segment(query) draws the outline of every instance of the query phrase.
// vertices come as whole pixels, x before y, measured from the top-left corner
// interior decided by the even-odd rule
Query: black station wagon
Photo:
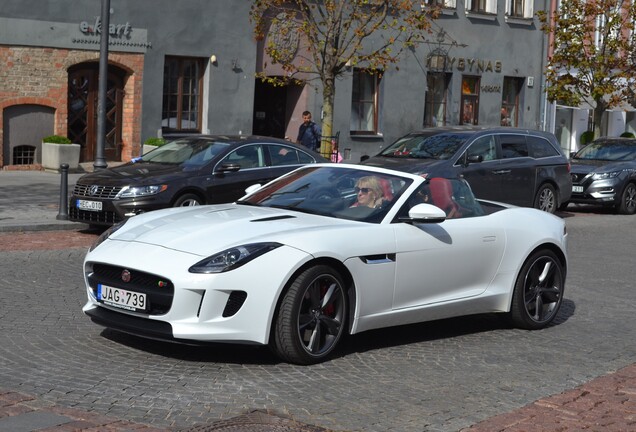
[[[572,192],[569,161],[562,151],[553,134],[539,131],[511,128],[470,128],[459,127],[433,128],[411,133],[399,139],[374,157],[364,160],[361,164],[383,167],[417,174],[429,177],[462,177],[467,180],[477,198],[509,203],[520,206],[533,207],[552,213],[569,200]]]

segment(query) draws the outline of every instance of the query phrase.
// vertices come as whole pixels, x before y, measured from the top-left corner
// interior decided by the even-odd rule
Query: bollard
[[[59,204],[59,211],[56,217],[57,220],[68,220],[68,174],[69,164],[64,163],[60,165],[61,173],[60,199]]]

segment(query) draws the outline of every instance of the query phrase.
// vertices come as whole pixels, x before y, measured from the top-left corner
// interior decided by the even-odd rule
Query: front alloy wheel
[[[562,303],[565,279],[563,266],[555,254],[549,250],[539,250],[530,256],[522,268],[515,285],[511,309],[511,317],[513,322],[517,327],[527,329],[539,329],[545,327],[556,317]]]
[[[284,360],[299,364],[310,364],[317,363],[326,359],[336,346],[345,331],[345,326],[347,315],[347,300],[343,281],[338,272],[328,266],[320,265],[308,269],[301,273],[293,282],[281,301],[278,311],[275,324],[272,347],[275,353]]]
[[[636,185],[633,183],[628,183],[623,192],[621,196],[621,200],[618,206],[618,212],[622,214],[632,215],[636,213]]]

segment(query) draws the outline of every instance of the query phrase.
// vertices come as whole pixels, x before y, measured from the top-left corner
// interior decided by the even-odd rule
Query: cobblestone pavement
[[[636,298],[633,293],[633,245],[636,238],[636,218],[607,215],[568,218],[571,263],[563,309],[555,326],[534,333],[508,328],[494,316],[478,316],[375,331],[351,337],[336,358],[320,365],[304,367],[280,363],[263,348],[225,345],[190,347],[140,339],[96,327],[81,312],[84,296],[80,263],[89,244],[97,237],[95,232],[0,233],[0,432],[6,421],[30,413],[49,425],[47,431],[87,430],[194,431],[212,430],[245,431],[460,431],[636,431],[636,349],[634,339]],[[67,423],[50,426],[58,417]]]

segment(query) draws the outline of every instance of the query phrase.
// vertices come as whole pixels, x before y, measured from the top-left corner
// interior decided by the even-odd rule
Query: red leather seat
[[[459,208],[458,204],[453,199],[453,190],[450,180],[443,178],[432,178],[429,183],[432,204],[443,210],[447,214],[447,218],[455,218],[460,217]]]

